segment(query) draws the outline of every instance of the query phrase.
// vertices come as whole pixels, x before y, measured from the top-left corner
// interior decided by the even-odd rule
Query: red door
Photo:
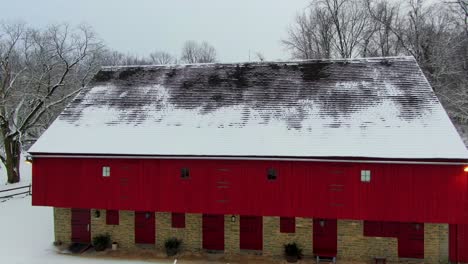
[[[313,219],[313,246],[314,254],[317,255],[331,257],[335,257],[337,252],[337,219]]]
[[[417,258],[424,259],[424,224],[420,223],[401,223],[400,228],[398,242],[398,251],[399,257],[404,258]]]
[[[88,209],[72,209],[71,223],[72,229],[72,242],[81,243],[89,243],[91,242],[90,233],[90,210]]]
[[[140,244],[154,244],[155,242],[155,217],[153,212],[135,212],[135,243]]]
[[[453,263],[457,263],[459,262],[464,263],[468,263],[468,225],[464,224],[449,224],[449,243],[450,261]]]
[[[224,215],[207,215],[203,214],[203,224],[202,222],[203,229],[203,248],[209,250],[224,250]]]
[[[240,249],[255,250],[263,250],[263,230],[262,217],[256,216],[240,216]]]

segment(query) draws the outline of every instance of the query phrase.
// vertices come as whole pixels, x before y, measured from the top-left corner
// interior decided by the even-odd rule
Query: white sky
[[[53,23],[66,22],[72,24],[86,23],[91,25],[108,46],[122,52],[140,55],[145,55],[155,50],[164,50],[178,56],[185,40],[206,40],[217,48],[219,60],[224,62],[241,61],[248,61],[249,49],[252,55],[259,50],[268,60],[289,59],[288,53],[280,43],[280,39],[285,38],[287,28],[293,21],[296,13],[308,5],[309,0],[78,0],[74,1],[62,0],[0,0],[0,6],[3,11],[0,20],[13,21],[20,20],[32,25],[41,26]]]

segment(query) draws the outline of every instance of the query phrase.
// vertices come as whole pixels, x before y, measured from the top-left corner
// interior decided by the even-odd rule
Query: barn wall
[[[271,161],[180,160],[127,159],[109,159],[35,158],[33,165],[33,204],[58,207],[89,208],[167,212],[174,211],[197,213],[306,217],[311,218],[330,218],[442,223],[468,223],[467,176],[462,166],[336,163]],[[268,168],[276,168],[279,177],[273,181],[267,179],[266,172]],[[371,170],[371,183],[361,182],[360,171]],[[181,168],[190,168],[190,179],[181,179],[180,174]],[[111,177],[102,177],[102,166],[111,166]]]
[[[398,262],[398,239],[391,237],[370,237],[364,236],[363,229],[364,222],[362,221],[338,220],[337,224],[338,228],[338,260],[349,260],[367,263],[373,262],[373,257],[378,256],[385,256],[389,262]]]
[[[309,257],[313,257],[313,228],[312,219],[308,218],[295,218],[295,224],[296,224],[294,233],[280,233],[280,217],[263,217],[263,255],[270,256],[278,258],[284,256],[284,245],[289,243],[296,242],[299,247],[302,248],[304,256]]]
[[[185,251],[196,252],[200,252],[202,247],[201,240],[201,236],[202,232],[201,228],[202,214],[185,214],[185,228],[172,228],[171,213],[165,212],[160,212],[156,214],[156,246],[158,250],[164,251],[165,249],[164,244],[167,239],[174,237],[182,240],[181,250]]]
[[[95,210],[91,210],[91,217],[90,221],[91,225],[91,239],[97,235],[105,234],[109,234],[111,238],[112,242],[116,242],[119,244],[119,248],[124,249],[135,249],[134,228],[134,212],[130,211],[119,211],[119,225],[106,225],[106,210],[99,210],[100,214],[99,218],[95,217]]]
[[[54,208],[54,234],[55,242],[62,243],[70,243],[71,241],[72,232],[71,227],[71,209],[69,208]]]

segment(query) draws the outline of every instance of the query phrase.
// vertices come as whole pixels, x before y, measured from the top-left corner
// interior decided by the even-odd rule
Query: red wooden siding
[[[295,233],[295,218],[293,217],[281,217],[280,220],[280,232],[283,233]]]
[[[135,243],[140,244],[154,244],[155,242],[155,214],[151,212],[135,212]]]
[[[449,258],[450,262],[455,263],[468,263],[468,225],[449,225]]]
[[[160,211],[217,214],[262,215],[342,219],[361,219],[375,221],[422,222],[445,223],[468,223],[467,173],[463,172],[463,166],[339,163],[276,161],[177,160],[137,159],[35,158],[33,164],[33,204],[49,206],[75,208],[92,208],[140,211]],[[361,183],[360,174],[362,169],[371,170],[371,183]],[[267,168],[277,169],[277,179],[272,181],[267,179]],[[111,166],[111,177],[102,177],[102,166]],[[185,179],[180,178],[181,168],[190,168],[190,177]]]
[[[240,216],[240,249],[253,250],[263,250],[263,222],[262,217],[256,216]]]
[[[172,213],[171,218],[171,224],[172,228],[185,228],[185,214],[183,213]]]
[[[337,219],[313,219],[313,251],[316,255],[332,257],[336,256],[337,250]]]
[[[106,224],[109,225],[119,225],[119,211],[115,210],[107,210],[106,213]]]
[[[90,233],[90,210],[88,209],[72,209],[71,214],[71,218],[72,236],[71,240],[72,242],[83,243],[89,243],[91,242]]]
[[[224,215],[210,215],[204,214],[202,220],[202,238],[203,248],[209,250],[224,250]]]

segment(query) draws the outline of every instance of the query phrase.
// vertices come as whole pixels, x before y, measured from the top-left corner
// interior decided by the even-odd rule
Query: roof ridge
[[[140,65],[126,65],[104,66],[101,67],[101,70],[111,70],[139,68],[171,68],[194,67],[226,66],[249,65],[263,66],[263,65],[267,66],[273,64],[292,64],[314,62],[318,63],[325,62],[370,62],[374,61],[376,62],[388,60],[397,61],[416,61],[413,56],[389,56],[385,57],[368,57],[346,58],[318,59],[304,59],[292,60],[270,61],[255,61],[225,62],[203,63],[174,64],[162,64]]]

